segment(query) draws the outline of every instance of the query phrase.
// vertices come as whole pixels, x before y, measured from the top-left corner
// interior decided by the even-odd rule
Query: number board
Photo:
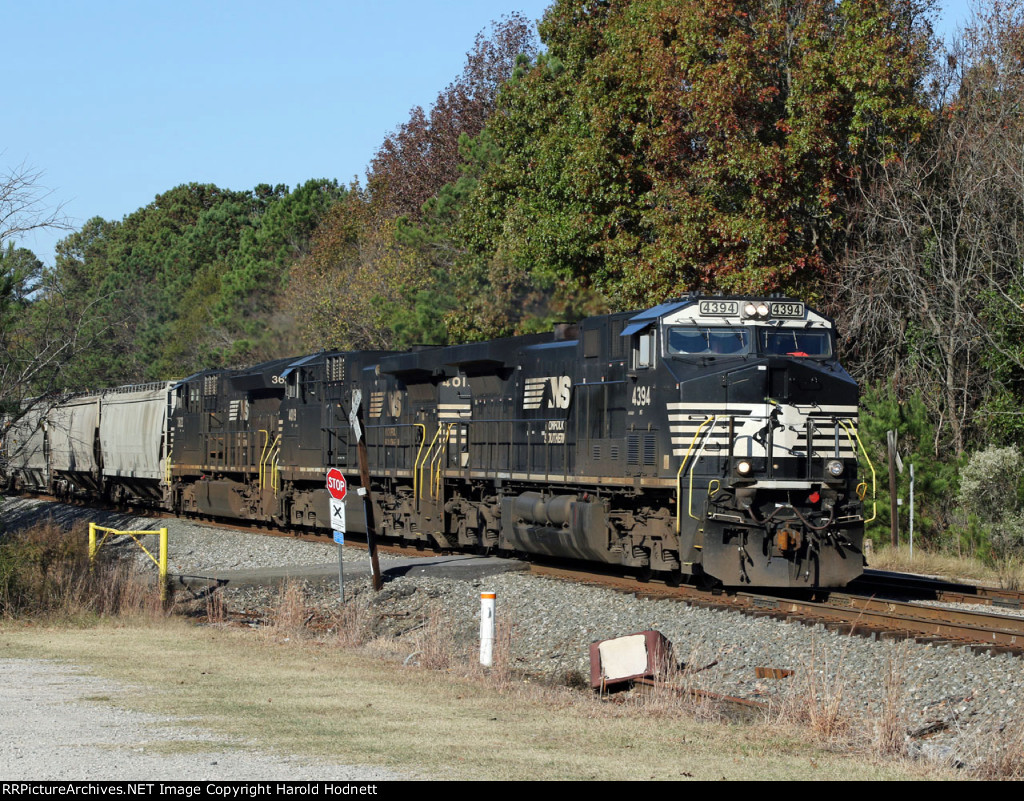
[[[739,314],[739,303],[735,301],[709,300],[701,300],[699,303],[699,313],[703,316],[734,316]]]
[[[805,315],[805,304],[801,302],[769,302],[770,313],[773,318],[796,319],[802,319]]]

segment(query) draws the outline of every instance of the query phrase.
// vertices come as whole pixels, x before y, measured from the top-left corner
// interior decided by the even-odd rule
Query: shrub
[[[1024,509],[1022,509],[1020,472],[1024,460],[1018,448],[990,446],[973,454],[961,471],[958,501],[968,520],[968,527],[980,530],[987,546],[989,558],[997,566],[1017,564],[1024,553]]]
[[[49,522],[6,534],[0,540],[0,614],[7,618],[42,617],[72,618],[83,614],[109,616],[124,615],[157,608],[155,588],[147,585],[129,561],[102,553],[90,570],[86,531],[69,530]]]

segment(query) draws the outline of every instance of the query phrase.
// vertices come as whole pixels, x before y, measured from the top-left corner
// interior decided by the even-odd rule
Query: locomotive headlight
[[[833,459],[828,461],[825,466],[827,472],[833,477],[837,478],[843,475],[844,467],[842,461]]]
[[[742,315],[744,318],[767,319],[769,315],[770,310],[767,304],[763,303],[747,302],[742,306]]]
[[[751,474],[752,470],[752,464],[749,462],[744,460],[738,462],[735,468],[737,473],[742,476],[747,476]]]

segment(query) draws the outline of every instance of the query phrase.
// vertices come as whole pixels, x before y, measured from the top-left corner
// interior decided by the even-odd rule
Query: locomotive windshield
[[[742,355],[750,352],[749,330],[745,328],[699,327],[671,327],[668,333],[668,353],[674,355]]]
[[[751,329],[744,327],[687,327],[669,327],[668,332],[667,347],[669,355],[698,356],[741,356],[752,352]],[[757,332],[757,351],[764,355],[783,355],[813,358],[826,358],[832,355],[831,338],[828,331],[791,328],[768,328],[758,327]]]
[[[785,355],[818,358],[831,356],[831,337],[827,331],[789,328],[775,329],[759,328],[759,345],[762,353],[772,355]]]

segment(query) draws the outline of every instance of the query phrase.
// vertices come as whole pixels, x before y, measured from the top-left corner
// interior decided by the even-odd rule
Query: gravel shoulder
[[[117,701],[128,700],[130,689],[91,675],[76,666],[24,659],[0,659],[0,775],[6,780],[88,780],[101,781],[144,780],[289,780],[384,781],[411,777],[373,767],[319,763],[289,755],[267,754],[244,742],[227,741],[202,728],[113,705]]]

